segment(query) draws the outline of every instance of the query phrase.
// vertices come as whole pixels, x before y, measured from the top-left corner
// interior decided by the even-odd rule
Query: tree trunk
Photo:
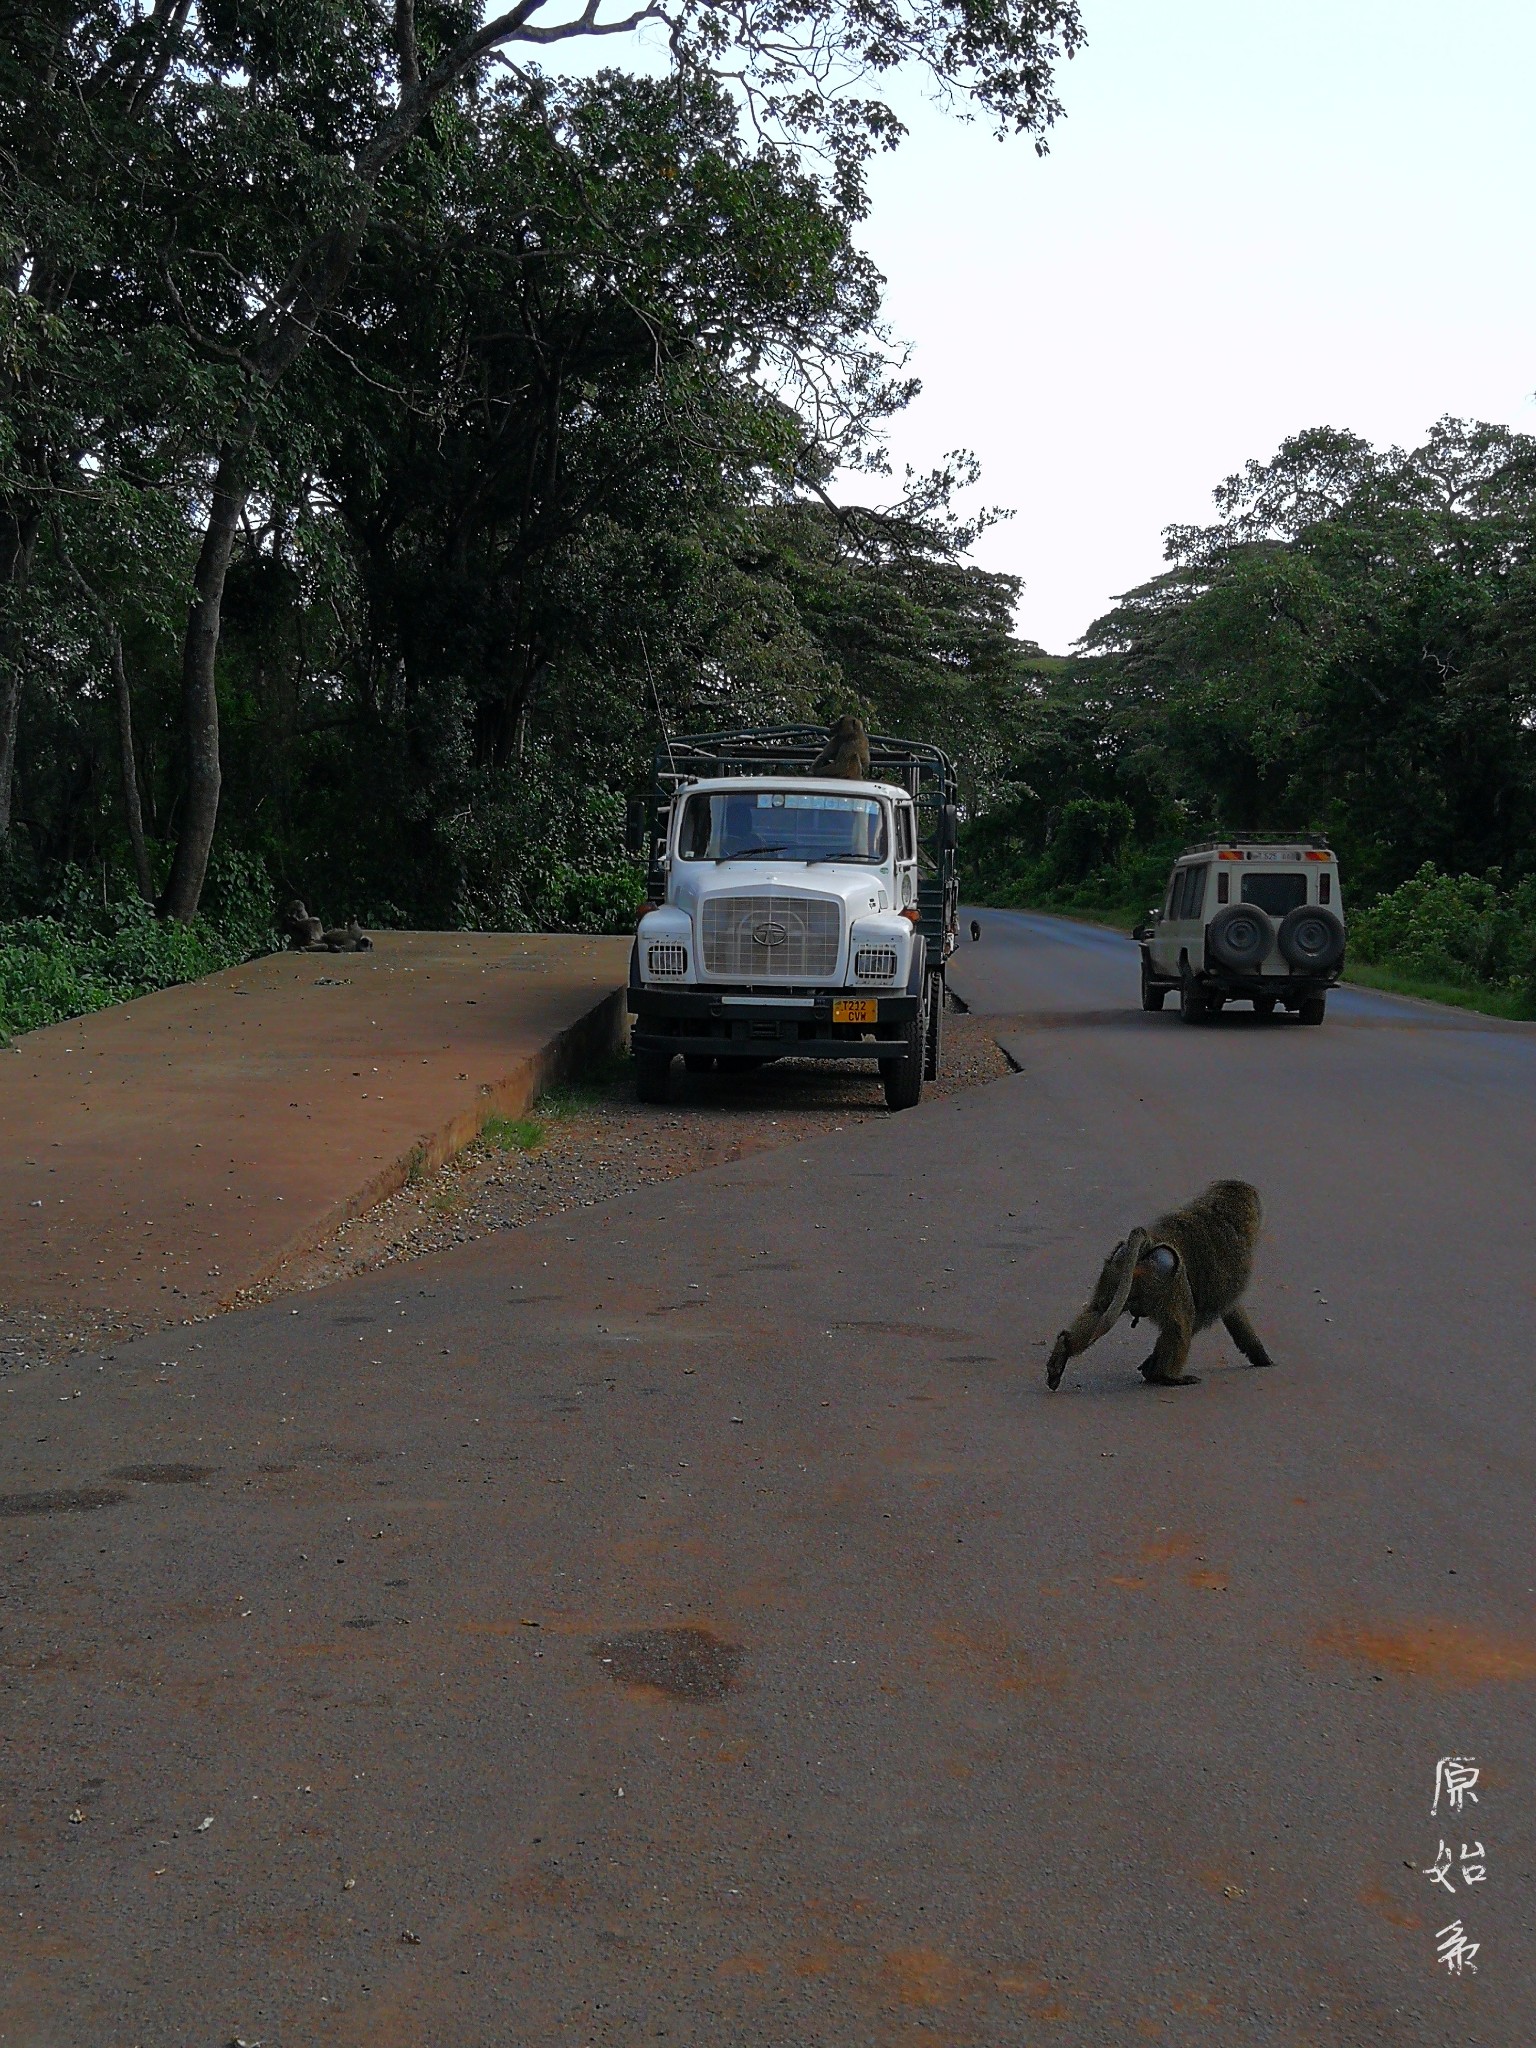
[[[21,692],[21,673],[19,661],[13,658],[8,645],[0,645],[0,852],[6,846],[10,834],[15,750]],[[8,644],[11,638],[8,633],[4,639]]]
[[[189,613],[183,660],[182,724],[186,753],[184,806],[172,867],[159,907],[163,917],[188,923],[197,913],[213,842],[221,788],[216,659],[220,635],[222,597],[236,532],[246,501],[244,462],[246,441],[242,438],[221,450],[209,519],[194,576],[195,595]]]
[[[133,733],[131,697],[123,655],[121,633],[114,621],[109,628],[109,647],[116,705],[122,787],[126,822],[131,844],[137,887],[145,902],[153,904],[155,893],[143,826]]]
[[[35,507],[19,514],[9,511],[0,516],[0,602],[6,609],[0,612],[0,854],[8,844],[11,824],[16,742],[22,687],[22,628],[14,610],[28,581],[39,522]]]

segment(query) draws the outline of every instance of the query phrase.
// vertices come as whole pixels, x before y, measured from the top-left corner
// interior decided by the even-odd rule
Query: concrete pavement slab
[[[561,935],[400,932],[380,934],[368,954],[280,954],[28,1035],[0,1056],[0,1309],[12,1318],[44,1317],[96,1332],[161,1326],[224,1308],[294,1255],[470,1141],[490,1113],[518,1114],[566,1061],[619,1040],[628,939]]]

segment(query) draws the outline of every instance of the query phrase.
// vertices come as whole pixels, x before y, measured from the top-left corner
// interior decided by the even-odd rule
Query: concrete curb
[[[495,1082],[481,1083],[476,1106],[457,1114],[372,1175],[363,1186],[302,1229],[239,1288],[216,1302],[219,1312],[239,1307],[268,1286],[293,1260],[317,1248],[343,1226],[362,1217],[415,1179],[437,1170],[475,1141],[491,1116],[520,1116],[548,1087],[577,1077],[592,1060],[619,1051],[627,1039],[626,991],[622,987],[609,992],[598,1004]]]

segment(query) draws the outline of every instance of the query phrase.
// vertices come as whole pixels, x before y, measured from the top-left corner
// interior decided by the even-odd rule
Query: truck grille
[[[840,905],[833,900],[776,896],[726,896],[706,899],[702,907],[702,945],[705,970],[712,974],[750,982],[766,979],[811,980],[830,976],[836,968],[841,936]]]

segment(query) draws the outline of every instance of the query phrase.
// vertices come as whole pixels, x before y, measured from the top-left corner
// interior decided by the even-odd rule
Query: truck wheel
[[[1321,994],[1304,999],[1297,1008],[1298,1022],[1304,1025],[1319,1025],[1324,1021],[1326,1006],[1326,998]]]
[[[707,1074],[714,1071],[716,1063],[716,1055],[696,1052],[691,1052],[684,1055],[685,1070],[691,1074]]]
[[[907,1047],[900,1056],[880,1060],[879,1065],[887,1108],[894,1111],[916,1106],[922,1096],[927,1022],[925,1005],[903,1028],[902,1035]]]
[[[942,1024],[944,1008],[945,982],[943,973],[934,973],[928,977],[927,1026],[925,1037],[925,1055],[924,1078],[928,1081],[938,1081],[942,1055]]]
[[[659,1104],[668,1102],[672,1054],[652,1048],[638,1048],[634,1054],[635,1078],[637,1100],[642,1102]]]
[[[1147,956],[1144,950],[1141,956],[1141,1005],[1144,1011],[1157,1012],[1162,1011],[1167,992],[1166,988],[1155,983],[1151,978]]]

